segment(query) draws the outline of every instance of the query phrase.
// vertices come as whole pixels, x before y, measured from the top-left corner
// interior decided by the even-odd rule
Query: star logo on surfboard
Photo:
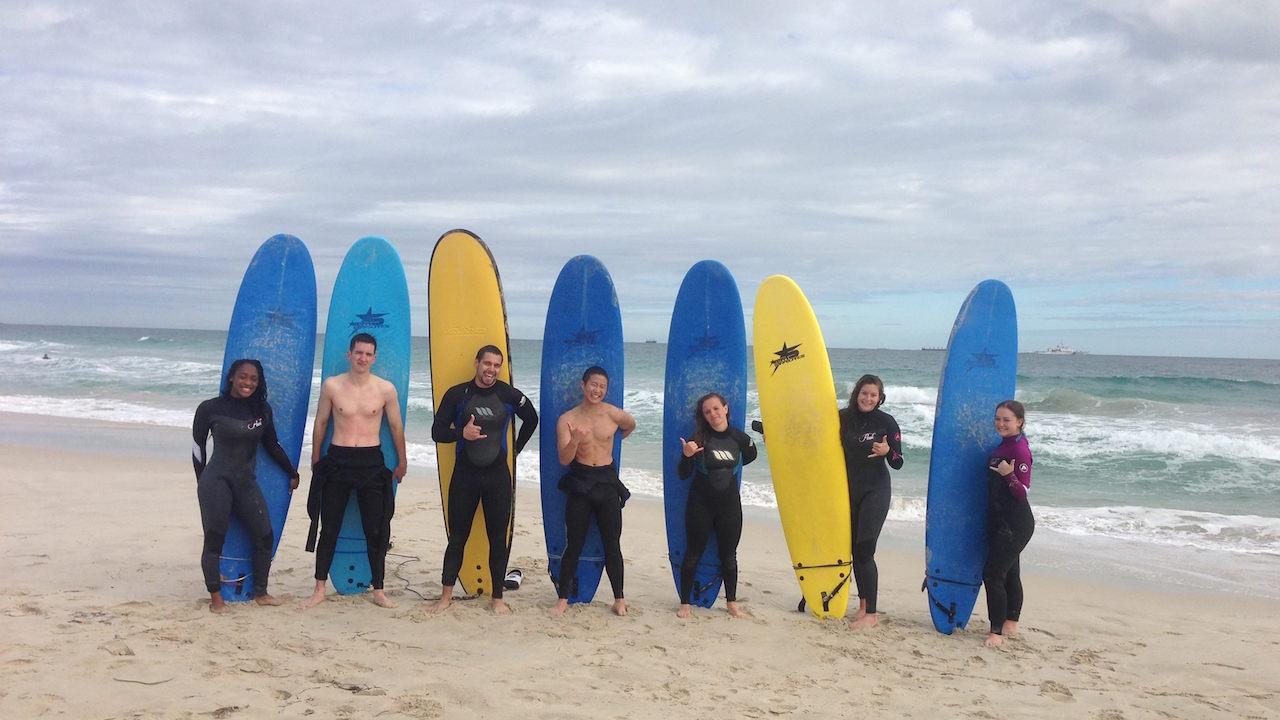
[[[349,323],[352,336],[362,330],[375,329],[383,329],[388,327],[384,318],[390,313],[374,313],[371,306],[365,313],[356,313],[357,320]]]
[[[781,350],[773,352],[777,357],[771,362],[772,370],[771,375],[776,373],[779,367],[784,364],[796,361],[805,357],[798,350],[802,343],[789,347],[784,340]]]
[[[973,353],[966,366],[966,372],[975,368],[990,369],[994,369],[999,367],[998,360],[998,355],[988,353],[985,347],[981,352]]]
[[[690,354],[710,351],[719,348],[721,344],[718,336],[704,332],[704,335],[690,344],[689,349]]]
[[[297,325],[294,321],[292,314],[285,312],[277,307],[276,309],[265,312],[259,322],[263,325],[268,326],[278,326],[290,329],[297,329]]]
[[[599,330],[590,330],[584,325],[581,329],[572,333],[569,338],[565,340],[565,344],[571,346],[590,345],[594,345],[598,344]]]

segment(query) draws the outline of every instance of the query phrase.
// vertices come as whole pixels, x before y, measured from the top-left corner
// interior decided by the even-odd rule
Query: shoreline
[[[1280,598],[1280,556],[1185,547],[1103,536],[1069,534],[1040,526],[1024,554],[1028,570],[1066,578],[1086,575],[1129,590],[1145,588],[1175,592],[1219,592],[1235,597]],[[89,450],[117,457],[142,456],[159,460],[185,456],[190,442],[186,430],[166,426],[0,412],[0,444],[57,450],[89,440]],[[890,518],[886,523],[878,546],[916,558],[917,567],[923,568],[924,520],[905,520]],[[750,525],[766,525],[781,533],[776,507],[744,505],[744,520]],[[517,485],[534,500],[540,512],[539,485],[522,470]],[[418,476],[430,476],[430,491],[438,497],[438,482],[435,467],[410,466]],[[631,503],[652,503],[662,522],[662,499],[655,495],[636,492]],[[521,529],[525,499],[518,499],[517,531]],[[302,459],[308,458],[309,445],[304,443]],[[304,467],[303,491],[308,476]],[[536,531],[541,535],[540,519]]]
[[[314,556],[304,552],[306,504],[296,495],[272,572],[271,592],[290,602],[280,609],[237,604],[227,616],[211,615],[197,565],[201,536],[185,433],[173,433],[175,455],[155,458],[123,444],[102,453],[92,443],[119,440],[122,430],[76,423],[62,428],[83,441],[56,448],[30,447],[8,434],[0,444],[0,571],[7,581],[0,595],[0,630],[9,639],[0,652],[11,679],[0,695],[17,716],[64,714],[79,717],[261,717],[458,717],[464,714],[514,713],[533,718],[733,715],[747,717],[884,714],[920,718],[948,714],[987,717],[1280,717],[1280,684],[1273,672],[1280,639],[1280,601],[1219,593],[1171,592],[1111,585],[1092,573],[1057,575],[1029,562],[1024,574],[1028,597],[1020,636],[999,650],[982,647],[987,624],[981,598],[967,631],[946,637],[933,630],[919,588],[921,551],[886,542],[879,554],[881,626],[863,632],[793,611],[798,592],[779,526],[749,516],[740,551],[740,603],[751,617],[734,621],[718,605],[681,622],[666,550],[661,503],[651,498],[627,504],[623,539],[630,616],[610,614],[606,581],[592,604],[575,606],[559,621],[546,615],[556,596],[547,577],[537,489],[521,485],[511,566],[525,570],[523,587],[506,595],[514,616],[492,617],[485,601],[460,601],[443,616],[430,615],[428,601],[439,597],[439,568],[445,540],[435,472],[411,468],[394,521],[386,591],[401,607],[387,612],[360,596],[333,597],[312,610],[299,609],[310,588]],[[56,441],[59,432],[29,425],[28,433]]]

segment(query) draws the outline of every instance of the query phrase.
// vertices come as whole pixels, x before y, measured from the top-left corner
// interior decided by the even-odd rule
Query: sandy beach
[[[1020,635],[998,650],[982,647],[987,627],[982,598],[967,631],[947,638],[933,631],[921,592],[923,548],[890,546],[879,552],[881,626],[868,632],[794,612],[798,592],[779,525],[765,514],[750,513],[739,555],[744,620],[728,618],[721,604],[681,621],[667,559],[661,504],[635,497],[623,513],[629,617],[611,615],[606,581],[595,602],[553,620],[545,612],[556,596],[547,576],[537,489],[522,486],[517,503],[517,532],[511,565],[526,571],[524,586],[507,594],[513,616],[491,617],[485,600],[462,601],[439,617],[427,611],[439,592],[440,562],[445,542],[435,469],[413,467],[400,492],[386,588],[400,608],[385,611],[360,596],[336,597],[309,611],[298,607],[311,588],[314,556],[303,551],[307,520],[303,495],[295,499],[273,570],[270,590],[291,602],[275,609],[240,604],[224,617],[210,614],[197,563],[202,538],[186,434],[176,429],[0,414],[0,633],[0,662],[9,680],[0,685],[0,703],[13,717],[135,718],[382,717],[668,718],[743,717],[1203,718],[1280,717],[1280,599],[1124,586],[1087,573],[1071,578],[1024,565],[1027,599]],[[171,460],[155,451],[171,443]]]

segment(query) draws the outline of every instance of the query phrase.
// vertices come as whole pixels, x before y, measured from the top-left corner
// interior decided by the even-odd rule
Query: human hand
[[[579,443],[590,438],[591,434],[591,431],[589,427],[585,425],[580,425],[576,426],[569,423],[568,428],[570,433],[574,440]]]
[[[687,441],[683,438],[679,438],[682,444],[682,452],[685,457],[692,457],[704,449],[694,441]]]
[[[1011,461],[1006,459],[1001,461],[996,467],[997,472],[1002,476],[1007,477],[1014,471],[1014,465]]]
[[[403,479],[407,472],[407,465],[406,461],[402,459],[392,473],[397,482],[403,480]]]
[[[475,417],[473,413],[466,425],[462,428],[462,435],[465,440],[472,441],[487,438],[487,435],[483,434],[478,425],[475,424]]]
[[[868,458],[882,457],[887,455],[889,451],[889,446],[887,442],[887,436],[883,436],[881,440],[873,442],[872,451]]]
[[[294,474],[289,481],[289,492],[291,493],[299,487],[300,483],[300,477],[298,474]]]

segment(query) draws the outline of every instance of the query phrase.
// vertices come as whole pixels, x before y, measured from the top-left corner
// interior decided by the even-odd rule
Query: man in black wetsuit
[[[211,611],[217,613],[226,609],[221,596],[220,560],[231,513],[235,512],[245,526],[252,543],[252,562],[255,602],[261,605],[278,605],[282,602],[267,593],[274,534],[265,500],[256,479],[256,451],[261,444],[270,456],[290,476],[290,492],[298,487],[299,475],[277,438],[271,406],[267,401],[267,389],[261,362],[250,359],[240,359],[232,363],[222,394],[198,405],[193,422],[193,456],[204,535],[201,565],[207,588],[211,596]],[[214,454],[206,456],[207,440],[211,433],[214,439]]]
[[[497,378],[505,358],[500,349],[488,344],[476,353],[474,379],[448,389],[441,399],[432,427],[432,439],[439,444],[456,443],[456,458],[447,501],[448,515],[448,543],[443,560],[442,595],[434,610],[442,611],[451,604],[454,586],[462,566],[465,546],[471,532],[477,506],[482,508],[488,537],[492,595],[491,608],[497,615],[511,612],[502,599],[509,551],[508,534],[514,506],[514,483],[508,463],[508,431],[514,414],[522,421],[513,447],[516,455],[523,449],[538,425],[538,415],[525,394]]]

